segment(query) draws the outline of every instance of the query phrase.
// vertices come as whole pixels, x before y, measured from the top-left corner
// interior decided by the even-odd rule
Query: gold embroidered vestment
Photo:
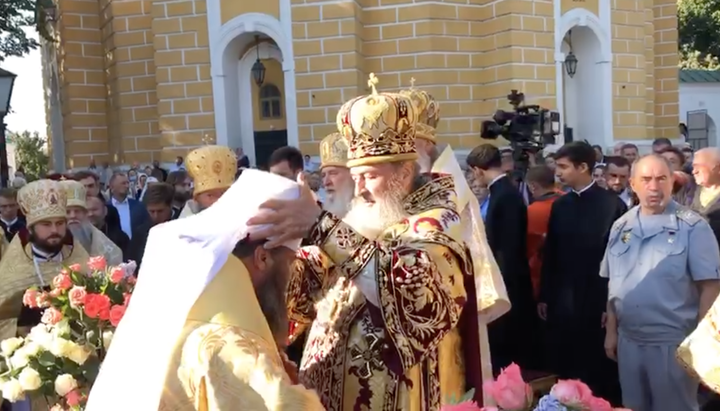
[[[336,411],[370,410],[375,411],[436,411],[449,396],[460,397],[465,391],[464,368],[460,334],[457,326],[466,298],[463,275],[472,275],[472,264],[462,240],[460,217],[457,212],[452,176],[437,176],[405,199],[405,209],[411,217],[389,228],[375,241],[367,240],[349,226],[330,214],[324,213],[311,235],[314,246],[299,250],[300,259],[293,272],[288,291],[289,316],[296,336],[306,325],[310,328],[300,368],[301,383],[317,391],[326,409]],[[378,305],[372,303],[358,287],[358,282],[373,279]]]

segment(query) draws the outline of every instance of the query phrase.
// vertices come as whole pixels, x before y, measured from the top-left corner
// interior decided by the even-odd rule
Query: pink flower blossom
[[[511,411],[512,410],[524,410],[530,407],[533,394],[529,385],[525,383],[522,378],[519,366],[513,363],[502,371],[496,381],[488,381],[483,384],[483,388],[486,394],[493,398],[500,409]]]
[[[30,308],[37,308],[38,306],[37,299],[38,295],[38,291],[35,289],[30,289],[26,290],[23,296],[23,305],[24,305]]]
[[[95,271],[101,271],[105,270],[107,264],[106,261],[105,257],[101,256],[95,256],[97,257],[92,257],[88,260],[87,265],[90,270]]]
[[[49,292],[49,296],[55,298],[59,297],[63,292],[63,290],[61,289],[55,288],[57,289],[54,289]]]
[[[124,293],[123,296],[123,305],[127,306],[128,305],[131,298],[131,294],[129,293]]]
[[[87,293],[85,287],[75,286],[68,292],[68,296],[71,306],[78,307],[83,305],[87,296]]]
[[[601,398],[595,397],[591,397],[587,402],[586,406],[589,411],[613,411],[613,408],[609,402]]]
[[[53,279],[53,284],[54,288],[62,290],[66,290],[70,289],[73,285],[72,278],[68,275],[60,273]]]
[[[492,406],[486,406],[488,407],[484,407],[479,411],[498,411],[500,410],[496,407]]]
[[[73,272],[79,272],[81,269],[81,265],[79,264],[73,264],[69,266],[68,265],[68,269]]]
[[[585,384],[578,380],[560,380],[551,388],[551,395],[564,405],[572,407],[580,407],[588,405],[588,401],[592,398],[592,393],[589,387]]]
[[[125,272],[122,268],[118,267],[114,267],[111,271],[109,277],[111,282],[115,284],[117,284],[121,282],[125,276]]]
[[[446,405],[442,406],[441,411],[481,411],[481,410],[474,401],[464,401],[464,402],[457,404]]]
[[[82,396],[82,394],[76,389],[66,394],[65,399],[68,405],[68,406],[73,407],[79,406],[81,402]]]
[[[47,292],[37,293],[36,303],[36,307],[38,308],[42,308],[49,307],[50,304],[48,300],[49,296]]]
[[[49,411],[65,411],[61,404],[56,404],[50,408]]]
[[[125,314],[127,308],[123,305],[114,305],[110,310],[109,314],[109,318],[111,325],[117,327],[119,323]],[[455,410],[458,411],[463,411],[461,410]]]
[[[41,320],[44,324],[54,325],[61,321],[63,317],[63,315],[60,311],[53,307],[51,307],[46,309],[43,313]]]

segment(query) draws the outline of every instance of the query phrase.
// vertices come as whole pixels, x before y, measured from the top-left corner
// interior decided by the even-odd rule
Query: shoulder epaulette
[[[686,207],[680,207],[676,212],[678,219],[682,220],[691,226],[695,225],[699,222],[703,220],[703,217],[698,213]]]

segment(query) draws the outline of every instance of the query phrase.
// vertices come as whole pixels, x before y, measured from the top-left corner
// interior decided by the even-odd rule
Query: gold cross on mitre
[[[212,140],[208,134],[204,134],[203,138],[202,136],[202,141],[203,145],[212,145]]]
[[[388,105],[384,98],[380,97],[377,91],[376,86],[379,82],[378,78],[376,77],[374,73],[370,73],[368,83],[367,83],[371,90],[371,95],[366,99],[367,105],[364,111],[363,117],[371,127],[375,125],[384,111],[388,109]]]
[[[368,83],[367,82],[369,88],[371,88],[371,93],[374,95],[378,95],[376,87],[379,82],[379,80],[374,73],[370,73]]]
[[[410,80],[411,85],[411,89],[414,89],[415,87],[416,80],[413,76]]]

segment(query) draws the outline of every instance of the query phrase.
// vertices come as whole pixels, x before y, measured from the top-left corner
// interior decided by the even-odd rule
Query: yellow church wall
[[[654,60],[655,102],[654,120],[655,134],[652,138],[663,137],[673,139],[678,138],[679,104],[678,57],[677,48],[678,37],[677,16],[677,3],[672,0],[655,0],[653,8],[654,22]]]
[[[214,113],[210,69],[209,44],[205,0],[174,1],[164,0],[154,0],[152,6],[152,22],[154,57],[156,68],[155,76],[160,137],[159,144],[161,151],[160,160],[166,162],[174,161],[176,156],[183,156],[196,147],[205,143],[213,143],[215,139]]]
[[[226,23],[233,18],[242,14],[249,13],[262,13],[267,14],[276,18],[279,18],[279,0],[264,0],[246,1],[220,1],[220,12],[222,25]]]
[[[252,95],[253,115],[254,119],[253,124],[254,131],[284,130],[287,128],[286,121],[284,95],[284,72],[283,74],[281,63],[273,59],[263,59],[262,62],[266,69],[265,79],[263,85],[272,84],[276,86],[280,91],[281,95],[281,109],[282,117],[274,119],[263,119],[261,115],[261,111],[259,103],[259,92],[260,88],[252,80]]]
[[[97,162],[110,161],[108,145],[108,129],[106,119],[106,94],[103,61],[103,49],[101,44],[99,11],[97,0],[59,0],[57,4],[58,8],[58,20],[55,26],[55,33],[58,39],[57,53],[56,57],[59,69],[60,98],[62,106],[63,130],[67,167],[86,166],[93,157]]]

